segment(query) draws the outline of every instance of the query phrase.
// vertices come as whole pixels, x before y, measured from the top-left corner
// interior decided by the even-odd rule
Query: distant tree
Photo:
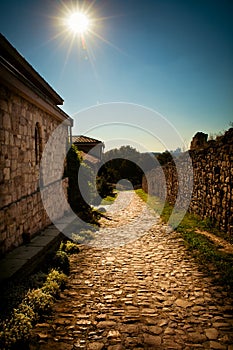
[[[170,151],[170,152],[173,156],[178,157],[181,155],[182,151],[180,147],[176,148],[174,151]]]
[[[141,153],[140,159],[139,161],[139,165],[144,172],[147,172],[153,169],[159,165],[159,163],[156,157],[153,153]]]
[[[96,182],[97,190],[101,198],[104,198],[108,196],[113,196],[114,194],[114,185],[103,176],[98,176]],[[97,202],[97,200],[94,200],[95,205],[96,204],[99,204],[99,202]],[[99,198],[98,200],[99,201]]]
[[[167,149],[165,152],[161,153],[157,156],[157,158],[161,166],[162,166],[170,162],[174,162],[173,158],[171,154]]]
[[[142,154],[135,149],[128,145],[127,146],[123,146],[118,149],[113,149],[107,152],[103,155],[103,159],[104,165],[100,169],[98,174],[100,178],[98,183],[103,183],[106,190],[106,183],[115,185],[118,182],[123,179],[127,179],[131,182],[133,186],[141,185],[143,172],[139,165],[142,163],[143,158]],[[99,187],[99,192],[103,191]],[[110,188],[111,191],[111,185]]]

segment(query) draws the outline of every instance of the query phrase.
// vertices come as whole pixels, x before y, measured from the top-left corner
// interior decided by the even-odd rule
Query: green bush
[[[72,239],[76,242],[80,244],[86,244],[95,238],[95,234],[90,230],[82,230],[78,233],[73,233],[72,235]]]
[[[52,269],[48,275],[45,282],[42,287],[28,291],[21,303],[19,305],[17,309],[14,309],[10,317],[0,324],[0,348],[4,350],[15,348],[16,349],[24,348],[26,342],[29,338],[32,327],[35,322],[50,311],[54,301],[54,297],[57,296],[61,288],[63,288],[67,280],[67,276],[59,271]]]
[[[17,303],[18,307],[13,310],[9,317],[0,323],[0,349],[6,350],[13,349],[25,349],[27,346],[27,342],[30,336],[30,331],[35,323],[37,321],[50,312],[55,299],[59,294],[60,290],[64,288],[67,280],[67,275],[63,272],[69,272],[69,261],[67,253],[59,249],[57,252],[53,260],[53,265],[57,266],[57,269],[53,268],[46,277],[46,274],[41,272],[31,276],[28,280],[28,286],[33,289],[29,290],[26,294],[17,290],[17,295],[20,294],[21,298],[21,303]],[[74,251],[74,249],[78,249],[77,245],[71,242],[65,242],[65,249],[68,251]]]
[[[63,242],[61,243],[60,246],[59,250],[66,252],[68,254],[74,254],[79,253],[80,249],[79,250],[78,244],[77,244],[73,242],[68,240],[69,241]]]
[[[20,343],[24,342],[29,339],[30,331],[32,328],[32,323],[35,318],[35,314],[33,310],[29,305],[21,304],[19,308],[13,310],[12,317],[8,319],[1,325],[3,330],[0,333],[0,343],[1,349],[10,349],[17,343],[22,342]]]
[[[54,257],[52,262],[53,266],[66,274],[69,274],[70,268],[69,259],[67,253],[64,251],[58,250]]]
[[[62,290],[63,289],[67,281],[67,275],[55,269],[52,269],[48,275],[46,281],[44,285],[48,284],[46,285],[53,283],[51,282],[56,282],[59,286]]]
[[[42,290],[44,293],[52,295],[53,297],[57,297],[58,296],[60,291],[60,287],[58,283],[55,281],[48,282],[46,281],[42,288]]]
[[[48,293],[45,293],[42,288],[40,289],[35,289],[28,292],[25,297],[23,301],[26,305],[30,306],[35,313],[36,317],[39,317],[45,313],[46,313],[50,312],[53,304],[54,300],[53,296]]]
[[[67,165],[66,169],[65,176],[67,176],[69,180],[68,193],[68,201],[72,209],[75,213],[79,213],[81,211],[85,211],[89,208],[91,203],[93,203],[95,196],[95,188],[94,183],[95,179],[94,174],[91,167],[86,164],[82,157],[80,152],[76,146],[72,145],[67,154]],[[85,190],[85,199],[79,189]]]
[[[2,301],[6,300],[7,301],[6,311],[2,318],[5,321],[0,322],[0,349],[6,350],[15,349],[23,349],[27,347],[27,342],[30,336],[30,331],[35,323],[37,321],[50,312],[56,296],[58,298],[59,293],[65,286],[67,279],[67,275],[69,272],[69,261],[67,253],[69,254],[79,252],[78,245],[70,241],[61,244],[60,248],[54,256],[51,263],[54,267],[47,275],[43,272],[36,273],[20,284],[15,286],[10,285],[10,294],[8,287],[4,292]],[[6,298],[7,291],[8,289],[8,298]]]

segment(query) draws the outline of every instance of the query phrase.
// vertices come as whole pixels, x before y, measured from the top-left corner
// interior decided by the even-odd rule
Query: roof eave
[[[0,47],[1,55],[2,59],[10,65],[17,71],[33,84],[34,86],[51,99],[55,105],[63,105],[64,100],[60,97],[52,87],[48,84],[24,58],[8,41],[0,32]]]

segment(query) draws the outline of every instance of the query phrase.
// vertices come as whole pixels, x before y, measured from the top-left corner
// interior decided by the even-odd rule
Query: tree
[[[170,162],[174,162],[173,158],[171,154],[167,149],[165,152],[161,153],[157,156],[157,158],[161,166],[162,166]]]
[[[143,172],[140,167],[140,163],[142,160],[142,154],[135,149],[128,145],[127,146],[123,146],[118,149],[113,149],[109,151],[104,154],[103,159],[104,164],[99,171],[99,177],[102,178],[102,183],[105,184],[106,189],[106,182],[110,184],[114,184],[114,185],[122,179],[126,179],[130,181],[133,186],[141,185],[142,178]],[[101,189],[98,190],[101,192]]]
[[[91,169],[88,165],[84,163],[80,153],[75,145],[72,145],[68,152],[67,157],[67,164],[66,175],[68,178],[68,201],[73,211],[77,213],[81,211],[88,210],[90,207],[89,203],[91,203],[94,199],[94,177],[93,173]],[[82,193],[84,191],[84,195],[84,199]]]

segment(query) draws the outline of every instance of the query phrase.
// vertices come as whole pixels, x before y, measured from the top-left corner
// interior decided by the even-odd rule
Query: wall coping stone
[[[59,230],[52,224],[45,229],[38,235],[33,238],[30,243],[22,245],[16,248],[5,256],[4,258],[0,260],[0,282],[5,282],[9,280],[14,280],[21,279],[27,276],[35,270],[37,266],[45,260],[48,253],[56,249],[61,241],[63,236]]]

